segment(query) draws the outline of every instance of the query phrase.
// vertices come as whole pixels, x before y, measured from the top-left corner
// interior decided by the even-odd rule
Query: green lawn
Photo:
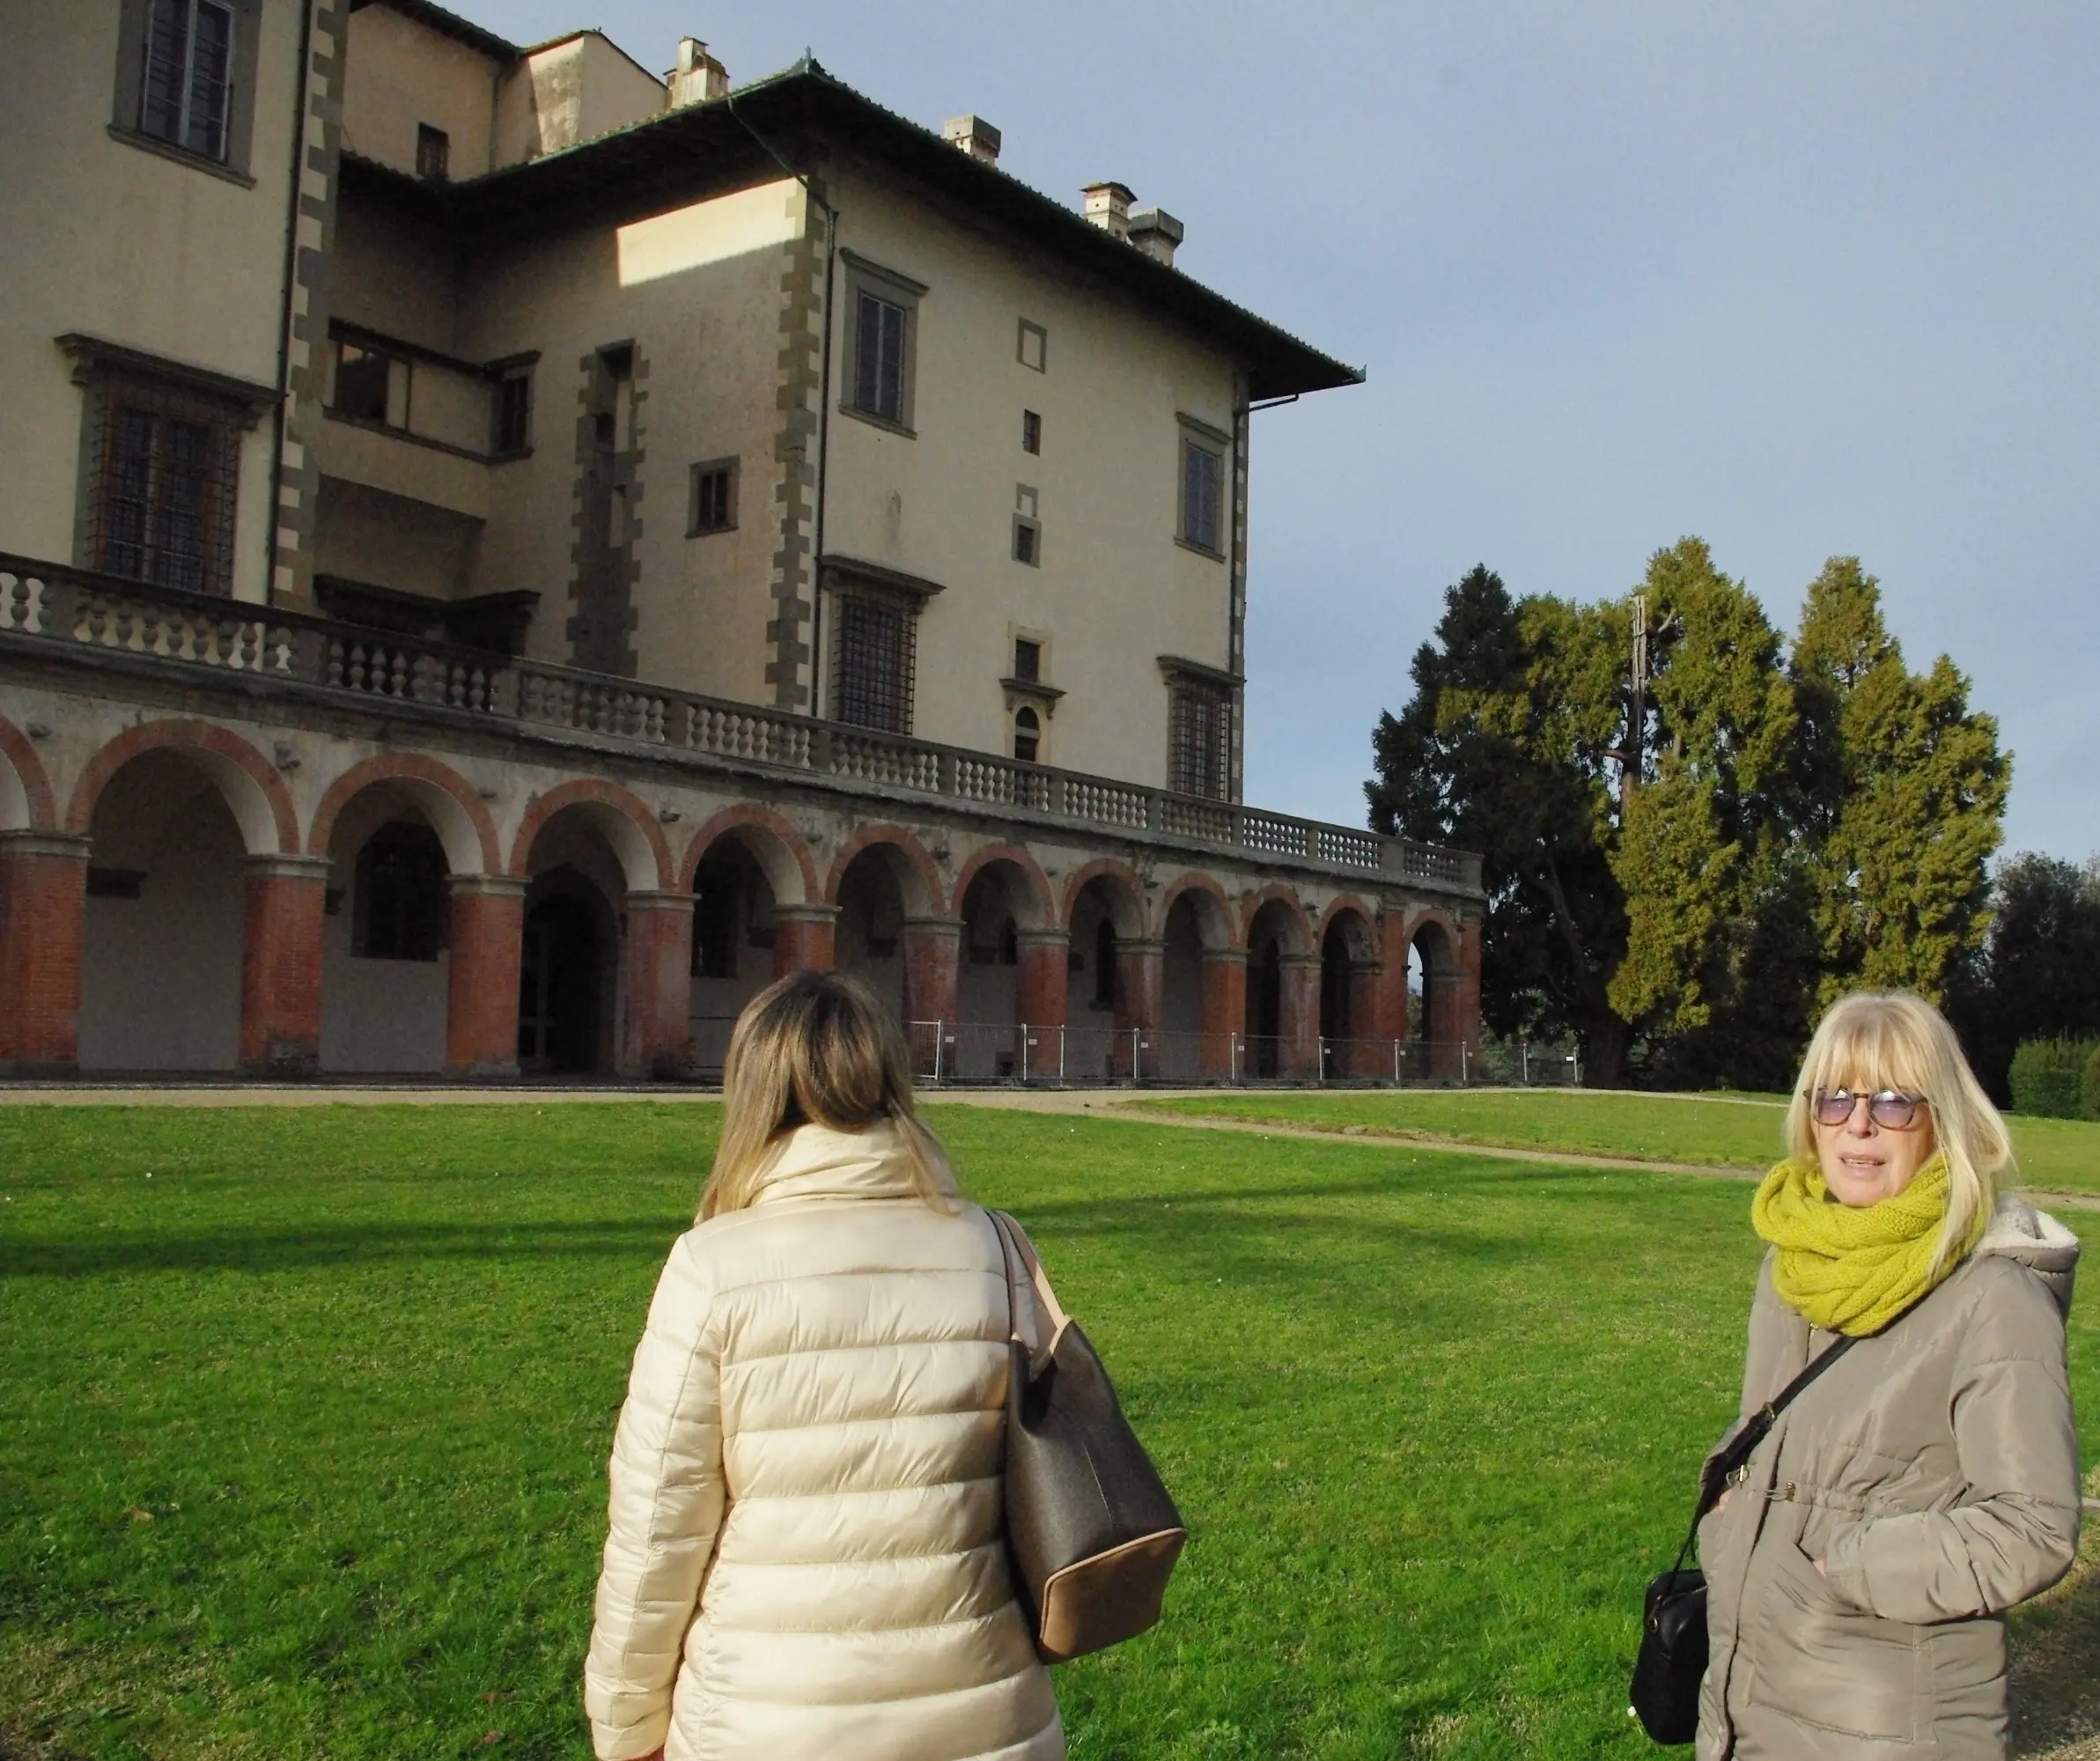
[[[1745,1168],[1765,1168],[1779,1157],[1785,1102],[1776,1097],[1702,1097],[1564,1090],[1221,1091],[1215,1096],[1142,1101],[1141,1107],[1185,1114],[1218,1116],[1336,1130],[1361,1125],[1373,1131],[1445,1138],[1469,1143]],[[2100,1193],[2100,1124],[2011,1116],[2022,1183],[2037,1190]]]
[[[602,1521],[602,1466],[628,1360],[660,1257],[689,1214],[712,1143],[712,1106],[534,1107],[201,1111],[0,1110],[0,1757],[585,1757],[577,1684]],[[1100,1344],[1193,1529],[1162,1629],[1057,1673],[1076,1757],[1638,1757],[1653,1753],[1624,1714],[1639,1588],[1678,1540],[1698,1455],[1729,1416],[1757,1256],[1742,1187],[1691,1177],[1568,1170],[1467,1155],[948,1108],[936,1113],[971,1190],[1023,1216],[1071,1307]],[[2074,1326],[2082,1408],[2100,1412],[2100,1297],[2089,1279]]]

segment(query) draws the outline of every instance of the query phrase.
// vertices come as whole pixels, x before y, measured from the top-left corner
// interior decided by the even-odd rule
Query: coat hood
[[[757,1175],[753,1205],[807,1201],[907,1199],[917,1197],[911,1164],[896,1126],[887,1120],[859,1132],[841,1132],[816,1124],[805,1124],[785,1135]],[[953,1196],[956,1189],[951,1175],[936,1152],[934,1162],[943,1190]]]
[[[1984,1235],[1974,1250],[1974,1257],[2000,1256],[2027,1267],[2041,1279],[2067,1316],[2070,1309],[2080,1242],[2061,1222],[2013,1194],[2003,1194]]]

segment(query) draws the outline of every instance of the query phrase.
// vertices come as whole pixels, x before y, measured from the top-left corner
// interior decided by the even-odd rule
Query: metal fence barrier
[[[1247,1034],[1016,1023],[937,1021],[911,1021],[908,1029],[915,1079],[926,1086],[991,1085],[1078,1087],[1310,1086],[1393,1087],[1417,1084],[1463,1085],[1479,1079],[1466,1043],[1310,1036],[1296,1039]]]

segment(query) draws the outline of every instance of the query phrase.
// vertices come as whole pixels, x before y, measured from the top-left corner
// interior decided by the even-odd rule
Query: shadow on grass
[[[2089,1514],[2079,1565],[2062,1586],[2015,1615],[2012,1624],[2011,1696],[2013,1711],[2012,1755],[2037,1758],[2100,1754],[2100,1529]],[[2100,1485],[2100,1472],[2088,1478],[2089,1495]]]

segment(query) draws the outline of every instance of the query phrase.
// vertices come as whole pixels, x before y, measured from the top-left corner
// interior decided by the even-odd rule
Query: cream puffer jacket
[[[1879,1335],[1860,1341],[1785,1411],[1723,1505],[1700,1525],[1708,1592],[1709,1662],[1702,1690],[1698,1761],[1998,1761],[2005,1755],[2008,1711],[2004,1611],[2055,1582],[2074,1560],[2081,1524],[2079,1455],[2067,1378],[2066,1331],[2079,1243],[2057,1220],[2010,1197],[2001,1201],[1980,1244],[1939,1289]],[[1768,1257],[1752,1310],[1743,1411],[1754,1412],[1834,1340],[1777,1299]]]
[[[1059,1761],[1066,1749],[1052,1690],[1013,1594],[1002,1539],[1002,1470],[1010,1321],[1001,1247],[985,1213],[960,1201],[946,1214],[916,1199],[891,1127],[852,1135],[804,1125],[783,1140],[749,1208],[699,1224],[673,1247],[635,1359],[610,1464],[610,1522],[586,1670],[586,1704],[601,1761],[667,1751],[667,1761]]]

